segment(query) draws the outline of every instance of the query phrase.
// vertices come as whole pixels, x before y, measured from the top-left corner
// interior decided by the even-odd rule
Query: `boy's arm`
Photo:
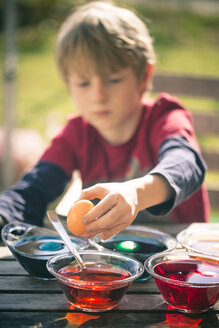
[[[102,233],[102,238],[106,239],[122,230],[132,223],[139,211],[146,208],[151,212],[158,215],[165,214],[186,199],[200,187],[203,181],[205,172],[205,165],[199,153],[191,147],[189,143],[183,138],[178,136],[174,136],[169,138],[161,145],[159,155],[159,164],[148,174],[140,178],[121,183],[117,183],[99,184],[87,189],[82,192],[81,197],[90,199],[95,198],[103,199],[91,212],[84,217],[84,221],[87,225],[87,232],[86,237],[89,238],[99,233]]]
[[[204,180],[206,169],[205,163],[200,153],[192,147],[188,141],[184,138],[176,135],[165,140],[161,146],[159,152],[158,165],[148,173],[151,174],[158,174],[165,178],[173,189],[175,194],[171,201],[146,209],[152,214],[157,215],[163,215],[170,211],[178,205],[183,202],[199,189]]]
[[[0,214],[3,218],[4,222],[9,222],[14,220],[23,221],[36,225],[42,225],[46,210],[48,204],[57,198],[63,191],[69,180],[64,171],[58,166],[48,162],[40,161],[27,173],[22,178],[22,179],[11,188],[3,192],[0,197]]]

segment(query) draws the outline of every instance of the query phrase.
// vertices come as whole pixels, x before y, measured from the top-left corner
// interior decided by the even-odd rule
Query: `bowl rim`
[[[170,251],[176,248],[177,242],[176,238],[169,234],[152,227],[141,225],[137,225],[133,224],[121,231],[116,235],[110,238],[105,241],[101,240],[101,246],[102,244],[104,248],[104,242],[108,242],[112,240],[113,242],[113,238],[118,238],[119,240],[119,235],[128,235],[132,233],[133,231],[135,232],[139,232],[142,234],[141,237],[148,237],[152,239],[155,239],[162,243],[166,248],[167,249],[163,251]],[[155,253],[153,252],[148,253],[142,252],[130,252],[116,251],[121,253],[122,254],[128,254],[133,257],[137,256],[141,256],[143,254],[148,257]],[[132,234],[132,239],[136,236]]]
[[[202,259],[215,264],[219,266],[219,260],[218,260],[213,257],[207,256],[204,254],[196,252],[192,252],[185,250],[181,249],[180,251],[180,249],[176,251],[165,252],[161,252],[153,255],[147,259],[145,260],[144,265],[145,270],[153,277],[156,279],[161,280],[170,284],[179,286],[188,287],[198,288],[202,287],[214,287],[219,286],[219,281],[211,283],[213,282],[198,283],[175,280],[165,277],[162,276],[154,272],[152,262],[160,257],[171,256],[176,256],[181,255],[181,259],[185,258],[186,259]],[[165,258],[164,260],[159,263],[165,262]]]
[[[19,222],[21,223],[13,222],[9,223],[4,226],[1,232],[1,237],[4,244],[9,248],[11,252],[27,258],[35,259],[40,260],[48,260],[48,258],[58,255],[56,251],[50,252],[51,253],[39,254],[30,254],[14,248],[14,244],[16,243],[16,245],[20,241],[24,239],[33,239],[38,237],[39,236],[43,238],[44,237],[48,239],[57,239],[57,242],[59,242],[64,245],[64,243],[61,238],[55,231],[51,230],[51,234],[51,235],[28,235],[29,232],[37,226],[35,226],[27,223]],[[87,241],[73,235],[69,237],[73,241],[75,241],[75,247],[78,248],[80,247],[85,249],[85,248],[89,247],[89,245]],[[14,240],[10,243],[6,237],[8,235],[14,236],[12,234],[13,230],[17,229],[18,228],[19,228],[24,231],[20,239],[18,238]],[[67,250],[65,251],[60,254],[64,254],[68,251]],[[47,229],[49,234],[50,230],[46,228],[45,227],[45,231]],[[53,232],[54,234],[53,236],[52,234]]]
[[[116,252],[109,251],[87,250],[80,250],[79,253],[81,255],[90,255],[88,254],[94,255],[107,256],[115,258],[122,259],[126,261],[133,262],[139,266],[139,272],[133,275],[122,280],[113,280],[112,282],[115,286],[118,285],[128,284],[142,275],[144,271],[144,265],[139,261],[129,256],[126,256],[120,253]],[[91,282],[81,280],[81,281],[66,277],[54,271],[55,270],[51,267],[54,262],[66,257],[70,258],[74,258],[74,256],[70,253],[66,253],[58,255],[57,255],[49,259],[46,264],[47,268],[50,273],[56,277],[56,279],[61,281],[66,284],[74,286],[79,286],[88,287],[94,285],[106,286],[109,283],[106,281],[95,282],[89,281]]]
[[[187,241],[192,237],[192,235],[202,234],[203,233],[206,237],[206,229],[198,229],[192,230],[194,229],[189,230],[188,227],[177,234],[176,238],[179,243],[185,248],[191,251],[195,252],[200,253],[200,250],[196,249],[196,248],[189,245],[188,245]],[[204,255],[208,256],[213,257],[219,260],[219,255],[203,250],[201,253]],[[207,229],[207,231],[211,234],[218,236],[218,231],[216,231],[212,229]],[[218,238],[218,243],[219,241],[219,236]]]

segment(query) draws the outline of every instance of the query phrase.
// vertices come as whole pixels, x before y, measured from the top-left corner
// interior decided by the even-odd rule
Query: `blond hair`
[[[115,72],[122,68],[131,67],[139,79],[146,63],[155,64],[155,55],[150,35],[146,26],[141,19],[130,10],[118,7],[110,3],[98,1],[94,1],[87,4],[81,7],[68,17],[61,27],[56,43],[55,54],[59,70],[65,81],[72,70],[78,73],[82,73],[92,69],[99,75]]]

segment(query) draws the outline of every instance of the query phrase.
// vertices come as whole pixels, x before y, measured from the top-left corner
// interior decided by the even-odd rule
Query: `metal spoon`
[[[51,210],[49,210],[48,212],[47,210],[47,215],[51,222],[54,227],[61,237],[65,244],[68,248],[77,261],[81,268],[81,269],[85,269],[86,268],[84,263],[83,262],[81,257],[76,249],[73,245],[64,227],[58,217],[58,216],[55,211]]]
[[[87,240],[90,246],[93,247],[99,251],[99,252],[104,251],[109,251],[109,249],[107,249],[99,244],[100,240],[100,235],[98,235],[94,237]]]

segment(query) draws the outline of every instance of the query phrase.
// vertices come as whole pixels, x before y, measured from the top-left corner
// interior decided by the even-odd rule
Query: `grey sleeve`
[[[203,183],[206,170],[206,166],[201,154],[192,147],[185,138],[177,135],[176,136],[172,136],[164,141],[160,147],[158,163],[148,174],[158,174],[163,176],[169,183],[175,193],[175,197],[171,200],[161,204],[146,209],[152,214],[157,215],[162,215],[166,214],[188,198],[200,188],[202,183]]]

